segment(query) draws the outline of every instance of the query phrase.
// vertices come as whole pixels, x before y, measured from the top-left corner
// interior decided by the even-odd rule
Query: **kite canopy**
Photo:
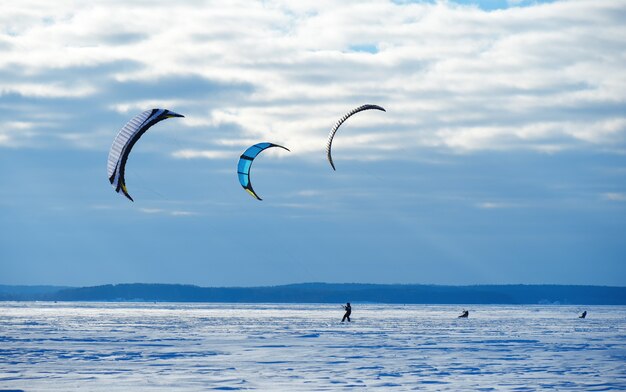
[[[336,171],[331,154],[332,143],[334,138],[335,134],[339,128],[348,118],[357,113],[366,110],[374,109],[383,111],[387,111],[380,106],[372,104],[366,104],[352,110],[345,115],[334,125],[329,134],[326,148],[327,152],[327,157],[330,164],[334,171],[335,169]]]
[[[264,150],[273,147],[279,147],[288,151],[290,151],[288,148],[275,144],[267,142],[263,142],[254,145],[245,150],[243,154],[240,157],[238,164],[238,175],[239,181],[242,186],[247,192],[258,200],[262,200],[255,192],[252,187],[250,179],[250,171],[253,160]]]
[[[168,118],[185,116],[170,111],[166,109],[152,109],[143,112],[130,120],[118,133],[109,152],[107,168],[107,172],[109,180],[116,192],[124,194],[129,200],[133,201],[127,190],[125,182],[125,168],[128,157],[133,146],[139,139],[150,127],[159,122]]]

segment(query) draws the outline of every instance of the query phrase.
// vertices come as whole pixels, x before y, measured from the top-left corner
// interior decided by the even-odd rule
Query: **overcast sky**
[[[131,282],[191,283],[205,286],[262,285],[316,281],[339,282],[465,284],[536,283],[626,285],[626,0],[537,1],[187,1],[24,1],[3,3],[0,24],[0,284],[79,285]],[[157,123],[136,145],[128,161],[126,182],[134,203],[113,191],[106,176],[107,153],[119,129],[135,115],[150,108],[166,108],[186,116]],[[241,152],[258,141],[285,145],[291,152],[273,148],[259,155],[252,169],[252,181],[263,202],[250,197],[237,182],[236,165]],[[356,114],[339,129],[333,147],[335,173],[325,158],[328,130],[349,110],[369,102],[387,109]]]

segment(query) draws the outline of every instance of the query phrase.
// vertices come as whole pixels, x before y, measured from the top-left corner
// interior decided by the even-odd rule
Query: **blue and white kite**
[[[238,164],[238,175],[239,181],[242,186],[247,192],[258,200],[262,200],[255,192],[252,187],[250,179],[250,171],[253,160],[264,150],[273,147],[278,147],[290,151],[288,148],[275,144],[267,142],[263,142],[254,145],[245,150],[243,154],[240,157]]]

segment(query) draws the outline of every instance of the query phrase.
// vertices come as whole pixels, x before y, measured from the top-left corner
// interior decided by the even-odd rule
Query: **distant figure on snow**
[[[347,319],[348,322],[350,322],[351,308],[351,306],[349,302],[344,306],[343,306],[345,313],[342,319],[342,323],[343,322]]]
[[[584,311],[583,312],[579,317],[579,318],[584,319],[586,317],[587,313],[588,312]]]
[[[464,310],[462,314],[459,316],[457,317],[460,318],[468,318],[469,314],[469,311],[468,310]]]

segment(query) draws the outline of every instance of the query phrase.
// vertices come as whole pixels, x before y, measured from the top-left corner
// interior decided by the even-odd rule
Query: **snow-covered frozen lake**
[[[0,302],[0,390],[47,391],[193,391],[220,390],[302,391],[367,390],[496,390],[527,391],[550,389],[571,391],[626,390],[626,307],[608,306],[468,306],[470,319],[456,319],[464,306],[387,305],[353,304],[353,323],[341,323],[341,305],[279,304],[48,303]],[[584,308],[589,312],[585,320],[576,317]]]

